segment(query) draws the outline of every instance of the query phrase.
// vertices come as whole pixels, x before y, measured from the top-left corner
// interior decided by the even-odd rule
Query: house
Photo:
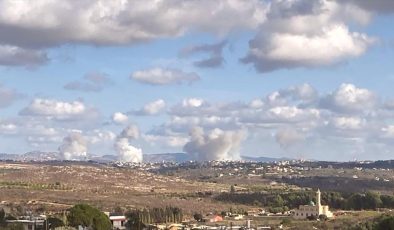
[[[22,225],[24,230],[31,230],[42,229],[44,225],[44,220],[8,220],[5,222],[9,224],[13,223]]]
[[[313,216],[317,218],[321,215],[324,215],[328,217],[326,218],[331,218],[333,217],[333,213],[329,210],[329,206],[325,205],[321,205],[321,193],[319,189],[318,189],[316,193],[316,199],[317,203],[316,205],[311,201],[309,205],[300,205],[298,209],[297,208],[292,216],[296,219],[305,219],[309,217],[309,216]]]
[[[121,230],[126,229],[125,224],[127,221],[126,217],[122,215],[123,216],[109,216],[109,218],[113,227],[114,230]]]
[[[204,222],[211,222],[211,223],[215,222],[219,222],[223,221],[223,217],[219,215],[211,215],[213,216],[208,216],[203,219]]]

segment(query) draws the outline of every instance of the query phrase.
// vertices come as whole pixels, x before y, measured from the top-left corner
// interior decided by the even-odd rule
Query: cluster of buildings
[[[333,217],[333,213],[329,210],[329,206],[327,205],[321,205],[321,193],[319,189],[318,189],[316,193],[316,204],[311,201],[311,203],[307,205],[300,205],[299,208],[294,211],[293,217],[296,219],[307,219],[308,217],[317,218],[323,215],[327,218],[331,218]]]

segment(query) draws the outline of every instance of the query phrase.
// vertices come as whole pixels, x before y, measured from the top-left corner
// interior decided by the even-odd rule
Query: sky
[[[394,30],[392,24],[394,17],[394,1],[388,0],[371,1],[367,0],[180,0],[99,0],[65,1],[43,0],[30,1],[0,0],[0,152],[18,154],[34,151],[57,152],[65,159],[85,159],[92,155],[115,155],[122,161],[141,162],[144,154],[184,152],[199,160],[235,160],[243,156],[258,156],[341,161],[390,159],[394,158]]]

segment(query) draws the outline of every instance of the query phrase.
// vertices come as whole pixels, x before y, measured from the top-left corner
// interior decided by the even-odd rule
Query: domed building
[[[321,205],[321,193],[319,189],[318,189],[316,193],[316,200],[317,204],[315,204],[312,200],[309,205],[300,205],[299,208],[295,210],[293,217],[296,219],[305,219],[309,216],[315,216],[316,218],[320,216],[320,215],[324,215],[328,218],[332,218],[333,217],[333,213],[329,210],[329,206],[327,205]]]

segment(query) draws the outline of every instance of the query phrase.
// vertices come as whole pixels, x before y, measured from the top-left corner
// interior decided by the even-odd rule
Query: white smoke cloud
[[[115,143],[115,148],[118,154],[118,157],[120,161],[125,162],[130,162],[137,163],[142,162],[143,158],[143,155],[142,150],[131,145],[128,138],[118,138]]]
[[[137,126],[133,125],[129,125],[125,128],[124,128],[119,136],[119,138],[125,138],[133,140],[139,138],[139,130]]]
[[[61,146],[59,146],[59,151],[63,159],[68,160],[85,160],[87,157],[87,142],[83,136],[79,133],[72,133],[63,139],[63,142]]]
[[[197,160],[201,161],[220,160],[235,160],[240,159],[239,148],[242,141],[245,137],[245,131],[226,131],[219,129],[215,129],[205,134],[204,131],[201,127],[195,127],[190,133],[190,140],[183,148],[185,152],[194,156]]]
[[[303,134],[291,128],[283,128],[285,129],[280,129],[275,135],[276,142],[283,148],[286,149],[293,145],[298,143],[302,141],[305,138]]]
[[[137,126],[133,125],[129,125],[120,133],[115,142],[114,147],[116,151],[118,154],[118,159],[123,162],[130,162],[137,163],[142,162],[143,158],[143,156],[142,149],[134,147],[130,142],[132,140],[138,139],[139,137],[139,131]]]

